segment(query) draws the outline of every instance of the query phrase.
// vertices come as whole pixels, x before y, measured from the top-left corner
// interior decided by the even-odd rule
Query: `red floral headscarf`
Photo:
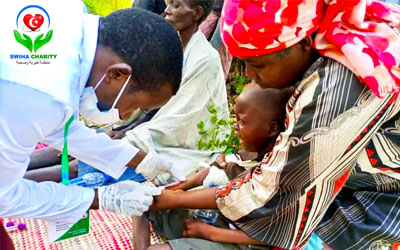
[[[342,63],[358,76],[360,80],[366,83],[377,96],[381,96],[386,93],[398,92],[400,88],[400,7],[373,0],[226,0],[223,9],[221,31],[222,37],[230,53],[235,57],[248,58],[264,55],[284,49],[297,43],[307,36],[317,31],[314,41],[314,47],[319,53]]]

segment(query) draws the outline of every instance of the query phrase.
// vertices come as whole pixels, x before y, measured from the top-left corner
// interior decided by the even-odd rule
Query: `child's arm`
[[[208,175],[209,169],[204,169],[193,175],[188,177],[186,181],[170,188],[167,189],[170,190],[185,190],[183,191],[189,190],[196,187],[204,185],[203,184],[203,182],[207,175]]]
[[[199,238],[211,241],[218,242],[240,244],[248,244],[261,245],[264,243],[252,238],[242,231],[240,230],[233,230],[215,227],[200,221],[186,221],[186,228],[183,234],[184,238]]]
[[[162,211],[174,208],[202,209],[217,209],[215,197],[216,188],[205,188],[203,189],[195,190],[191,191],[173,190],[164,190],[161,195],[154,197],[154,201],[152,206],[150,208],[151,211]]]
[[[217,209],[215,197],[216,188],[206,188],[192,191],[172,190],[164,190],[161,195],[154,198],[153,204],[150,208],[151,211],[162,211],[175,208],[202,209]],[[234,243],[241,244],[262,244],[262,243],[246,235],[244,232],[240,231],[231,230],[212,227],[213,229],[209,235],[207,239],[213,241]],[[185,237],[196,237],[188,231]],[[207,232],[206,230],[201,232]],[[195,236],[199,238],[201,236]],[[201,223],[197,221],[196,223]],[[196,227],[197,224],[193,226]]]

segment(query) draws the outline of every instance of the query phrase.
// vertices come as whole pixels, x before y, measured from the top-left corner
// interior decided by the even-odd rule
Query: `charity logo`
[[[43,7],[36,5],[30,5],[25,7],[19,12],[17,16],[16,23],[17,29],[14,30],[14,36],[17,42],[25,47],[31,52],[36,53],[41,47],[50,42],[54,31],[50,27],[50,17],[47,11]]]

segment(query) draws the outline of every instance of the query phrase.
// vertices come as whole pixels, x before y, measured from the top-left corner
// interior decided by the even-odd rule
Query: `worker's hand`
[[[230,181],[229,180],[228,177],[223,169],[220,169],[214,166],[213,165],[210,169],[209,167],[209,171],[206,178],[204,179],[203,183],[203,187],[210,187],[219,186],[225,184]]]
[[[136,168],[136,172],[141,174],[148,180],[153,180],[159,175],[165,173],[170,173],[172,178],[173,179],[177,181],[184,181],[187,179],[181,174],[180,174],[178,170],[170,160],[164,157],[162,157],[158,156],[155,152],[151,152],[146,154],[146,156],[142,161]]]
[[[161,186],[169,184],[169,180],[171,179],[171,174],[169,173],[164,173],[157,175],[155,179],[154,178],[153,183],[157,186]]]
[[[185,229],[183,233],[183,237],[188,238],[198,238],[208,240],[210,240],[210,236],[214,227],[207,224],[201,221],[194,221],[188,220],[185,225]]]
[[[179,208],[179,196],[182,192],[186,192],[185,191],[179,190],[163,190],[161,195],[154,197],[154,201],[152,205],[150,207],[150,211],[163,211],[168,210],[174,208]]]
[[[153,196],[160,195],[161,193],[161,189],[154,187],[145,186],[133,181],[123,181],[118,183],[98,188],[99,208],[116,213],[125,215],[130,216],[141,216],[144,212],[148,211],[149,207],[153,201]]]
[[[119,131],[109,131],[105,133],[110,137],[110,138],[114,140],[121,139],[125,136],[125,134]]]

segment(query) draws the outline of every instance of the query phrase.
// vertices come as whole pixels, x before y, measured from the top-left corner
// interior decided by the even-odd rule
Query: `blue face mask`
[[[119,110],[115,107],[126,87],[131,77],[130,74],[117,96],[112,106],[109,110],[104,111],[100,111],[97,105],[98,101],[95,91],[105,78],[106,74],[103,75],[103,76],[94,88],[90,87],[85,88],[82,95],[80,99],[80,114],[87,119],[92,122],[99,125],[109,125],[120,121]]]

